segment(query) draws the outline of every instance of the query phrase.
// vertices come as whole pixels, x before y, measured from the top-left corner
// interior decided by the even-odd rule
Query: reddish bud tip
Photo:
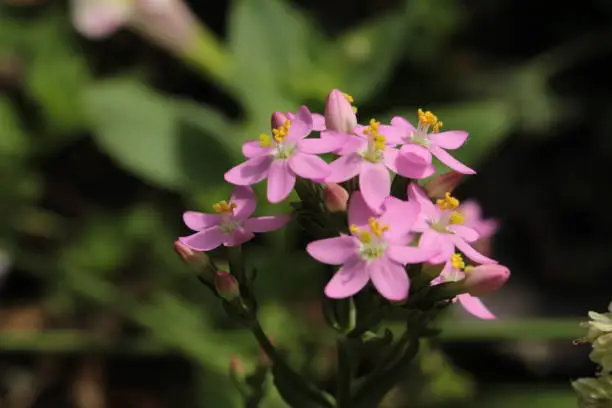
[[[447,173],[437,175],[424,185],[424,189],[429,197],[435,199],[439,198],[443,198],[447,192],[450,193],[457,187],[462,180],[464,176],[463,174],[456,172],[452,171]]]
[[[239,285],[235,277],[229,273],[225,271],[216,271],[213,278],[214,285],[216,289],[219,296],[225,300],[229,302],[234,300],[240,296],[240,292]]]
[[[323,190],[323,197],[325,206],[328,211],[332,212],[337,212],[346,211],[349,197],[348,191],[338,184],[334,183],[325,183]]]
[[[506,282],[510,276],[510,270],[505,266],[494,264],[490,264],[488,265],[481,265],[473,268],[466,272],[466,276],[465,283],[468,293],[474,296],[482,296],[499,290]]]
[[[352,98],[338,90],[334,89],[329,94],[326,101],[325,112],[325,121],[326,129],[346,133],[352,133],[353,129],[357,126],[357,118],[352,103]]]
[[[230,374],[234,376],[241,377],[245,374],[245,370],[244,365],[241,359],[235,355],[230,358],[229,364],[229,368]]]
[[[174,242],[174,247],[175,251],[184,262],[189,265],[204,266],[208,264],[208,258],[206,254],[202,252],[195,251],[190,248],[178,240]]]

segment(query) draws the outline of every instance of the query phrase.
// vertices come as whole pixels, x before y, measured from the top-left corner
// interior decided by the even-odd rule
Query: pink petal
[[[226,172],[224,177],[226,181],[232,184],[244,186],[257,183],[267,177],[271,165],[274,157],[267,155],[250,158],[245,162],[233,168]]]
[[[428,177],[435,173],[435,168],[432,164],[432,157],[430,152],[425,147],[414,144],[407,144],[402,147],[396,160],[397,173],[407,178],[420,179]]]
[[[466,311],[475,316],[481,319],[487,320],[491,320],[496,319],[496,316],[492,313],[489,310],[482,302],[480,299],[466,293],[457,296],[460,303]]]
[[[272,152],[273,147],[262,147],[261,142],[257,140],[252,141],[248,141],[243,144],[242,148],[242,152],[245,157],[250,158]]]
[[[472,169],[460,162],[440,147],[431,145],[430,148],[431,153],[437,157],[440,161],[450,168],[460,173],[467,174],[476,174],[476,172]]]
[[[179,238],[180,242],[181,242],[192,249],[198,251],[209,251],[218,247],[224,242],[227,237],[227,235],[217,227],[212,227],[188,236]]]
[[[84,36],[90,39],[100,39],[108,36],[112,34],[119,28],[127,23],[133,11],[133,5],[130,3],[123,4],[120,2],[109,2],[101,0],[95,1],[92,0],[88,1],[78,0],[73,2],[72,15],[72,20],[76,30]]]
[[[365,200],[369,207],[376,211],[380,211],[385,198],[390,195],[391,183],[391,178],[388,170],[383,163],[371,163],[363,160],[359,177],[359,186]]]
[[[366,263],[358,257],[356,256],[347,261],[335,274],[326,286],[324,291],[326,296],[337,299],[350,297],[358,292],[366,286],[369,280],[369,276],[366,269]]]
[[[329,164],[330,170],[330,174],[325,181],[338,183],[339,182],[343,182],[352,178],[359,174],[361,168],[364,161],[362,157],[356,153],[342,156]]]
[[[347,135],[347,137],[343,140],[342,144],[335,152],[342,156],[358,152],[364,150],[368,143],[367,139],[354,135]]]
[[[458,249],[470,259],[476,263],[481,264],[496,264],[499,263],[495,260],[487,257],[476,250],[463,240],[459,237],[455,235],[450,235],[451,240]]]
[[[296,152],[289,160],[289,167],[294,173],[303,178],[314,180],[325,179],[330,173],[330,169],[329,164],[319,157],[315,155]]]
[[[303,139],[310,134],[313,128],[313,122],[312,115],[308,108],[302,105],[295,115],[295,119],[291,120],[291,125],[286,140],[289,141],[297,141]]]
[[[349,225],[354,225],[361,228],[362,227],[368,225],[368,220],[372,217],[376,217],[377,215],[366,203],[361,192],[356,190],[351,196],[348,205],[348,221]]]
[[[330,265],[341,265],[347,262],[349,258],[353,257],[357,254],[359,246],[358,241],[353,237],[345,235],[343,236],[313,241],[307,245],[306,250],[313,258],[322,263]]]
[[[379,133],[386,138],[386,144],[391,145],[398,145],[402,143],[405,136],[405,131],[396,127],[387,125],[379,125]]]
[[[391,125],[398,128],[403,130],[404,131],[406,136],[411,132],[415,131],[416,129],[410,122],[403,118],[399,116],[394,116],[391,121]]]
[[[392,261],[386,257],[382,257],[369,263],[367,266],[368,273],[373,284],[380,294],[387,299],[393,301],[399,301],[404,299],[408,296],[410,284],[407,274],[403,266]]]
[[[269,171],[267,189],[267,197],[269,202],[276,203],[283,201],[291,192],[295,186],[296,176],[290,169],[287,160],[274,160],[271,165]]]
[[[395,262],[403,265],[408,264],[420,263],[425,262],[430,259],[432,255],[434,255],[433,251],[428,250],[418,247],[414,247],[399,245],[390,245],[387,250],[387,254],[391,260]]]
[[[420,236],[418,247],[435,255],[429,258],[429,263],[438,264],[448,261],[454,252],[454,247],[453,243],[450,239],[450,236],[446,234],[442,234],[432,230],[427,230]]]
[[[247,219],[244,223],[244,227],[248,230],[252,232],[258,233],[262,233],[276,230],[283,227],[286,223],[290,221],[290,216],[263,216],[261,217],[256,217]]]
[[[298,148],[300,152],[310,154],[324,154],[332,152],[336,150],[341,147],[341,140],[336,139],[328,136],[329,137],[314,138],[310,138],[304,139],[298,142]]]
[[[192,211],[188,211],[183,214],[183,220],[186,226],[191,229],[195,231],[200,231],[220,224],[220,218],[218,214],[209,214]]]
[[[439,215],[439,211],[429,197],[428,197],[423,189],[417,183],[413,182],[408,186],[407,191],[407,195],[410,200],[415,200],[420,204],[422,213],[429,217],[435,217]]]
[[[246,219],[252,215],[256,208],[257,202],[254,191],[248,186],[236,186],[233,191],[230,202],[236,204],[236,207],[234,211],[234,216],[238,219],[242,220]]]
[[[458,210],[464,217],[464,224],[469,226],[473,223],[478,221],[481,217],[481,209],[478,203],[474,201],[469,200],[461,203],[461,204]]]
[[[325,117],[321,114],[314,113],[313,115],[312,113],[313,130],[316,131],[324,131],[326,127],[325,124]]]
[[[444,132],[438,133],[433,133],[429,134],[429,139],[433,145],[437,146],[443,149],[448,149],[453,150],[458,148],[462,146],[465,142],[468,136],[468,133],[464,131],[448,131]]]
[[[494,235],[500,227],[500,221],[493,219],[483,220],[475,225],[474,228],[479,234],[481,239],[490,237]]]
[[[388,147],[386,147],[384,151],[383,157],[384,163],[389,169],[395,173],[399,173],[398,172],[396,165],[397,160],[399,152],[396,148]]]
[[[410,201],[406,202],[399,200],[391,200],[387,199],[385,202],[384,212],[380,218],[381,225],[388,225],[389,229],[385,233],[385,238],[388,242],[402,244],[406,244],[410,242],[411,238],[411,229],[419,214],[420,210],[420,204],[416,201]]]
[[[464,225],[451,225],[447,228],[454,232],[458,236],[464,240],[469,243],[473,242],[479,239],[479,234],[473,229]]]
[[[224,244],[224,246],[228,247],[237,246],[249,241],[254,238],[255,235],[251,232],[246,230],[243,228],[237,228],[232,234],[228,236]]]

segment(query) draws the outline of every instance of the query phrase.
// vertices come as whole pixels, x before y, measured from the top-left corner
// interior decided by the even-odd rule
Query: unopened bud
[[[271,121],[271,125],[272,129],[276,129],[284,125],[289,118],[288,118],[286,114],[282,112],[277,111],[272,114]]]
[[[463,179],[464,175],[454,171],[446,173],[437,175],[424,185],[424,189],[429,197],[433,199],[443,198],[447,192],[451,193]]]
[[[346,211],[349,197],[348,191],[338,184],[334,183],[325,183],[323,190],[323,197],[325,206],[328,211],[332,212],[339,212]]]
[[[468,293],[474,296],[480,296],[497,291],[506,283],[510,276],[510,270],[505,266],[494,264],[487,265],[481,265],[466,271],[466,278],[464,282]]]
[[[209,259],[207,255],[203,252],[195,251],[184,244],[178,240],[174,242],[174,247],[175,251],[184,262],[189,265],[199,267],[206,267],[209,263]]]
[[[357,124],[356,114],[352,104],[352,98],[349,96],[334,88],[329,94],[326,101],[325,112],[325,121],[326,129],[344,133],[352,133]]]
[[[216,291],[220,297],[229,302],[230,302],[236,299],[240,296],[240,292],[239,285],[235,277],[229,273],[225,271],[216,271],[213,279]]]

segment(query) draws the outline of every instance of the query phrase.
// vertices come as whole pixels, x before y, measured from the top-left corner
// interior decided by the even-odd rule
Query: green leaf
[[[233,155],[237,149],[225,140],[233,134],[232,128],[219,113],[211,109],[188,102],[176,101],[158,94],[144,85],[135,81],[116,79],[96,83],[87,88],[85,94],[85,104],[96,139],[102,148],[112,156],[121,165],[146,180],[171,189],[180,189],[197,185],[202,188],[223,184],[223,174],[233,162]]]
[[[0,97],[0,154],[3,157],[9,156],[16,157],[20,157],[27,153],[28,149],[28,139],[26,134],[23,130],[14,111],[10,100],[6,97]]]

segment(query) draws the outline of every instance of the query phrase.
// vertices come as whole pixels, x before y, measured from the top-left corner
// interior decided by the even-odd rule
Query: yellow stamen
[[[469,272],[473,269],[474,269],[474,267],[470,265],[469,265],[464,268],[464,272],[468,273]]]
[[[461,255],[457,253],[456,253],[451,256],[451,264],[453,268],[457,269],[462,270],[466,267],[463,259]]]
[[[371,234],[367,231],[363,231],[355,225],[350,225],[350,230],[354,235],[358,236],[358,238],[362,243],[367,244],[371,242],[372,238]]]
[[[358,108],[354,106],[352,106],[352,109],[355,114],[358,112]]]
[[[288,135],[291,124],[291,120],[286,120],[283,125],[280,126],[272,130],[274,139],[277,143],[282,143],[280,142],[284,141],[287,136]]]
[[[375,234],[378,238],[382,237],[383,233],[389,229],[389,226],[387,225],[384,226],[380,224],[380,222],[373,217],[369,217],[368,223],[373,234]]]
[[[436,203],[442,211],[443,210],[453,210],[457,208],[460,204],[459,200],[455,198],[450,195],[450,192],[446,192],[444,198],[440,199],[437,200]]]
[[[464,216],[460,213],[455,211],[451,213],[449,220],[449,224],[457,225],[458,224],[462,224],[464,221]]]
[[[354,103],[354,99],[351,95],[347,93],[343,93],[343,95],[349,103],[353,104]]]
[[[232,214],[234,209],[236,208],[236,204],[222,200],[224,201],[220,201],[212,206],[213,210],[217,213],[226,214]]]
[[[274,145],[270,136],[265,134],[261,134],[259,138],[261,147],[271,147]]]
[[[374,119],[371,119],[369,126],[364,129],[364,134],[370,136],[371,140],[374,144],[374,148],[378,151],[384,150],[386,142],[385,136],[379,133],[379,129],[380,123]]]
[[[437,116],[430,111],[423,111],[422,109],[418,109],[418,119],[420,125],[426,128],[430,126],[433,128],[433,132],[435,133],[439,132],[440,128],[443,126],[443,122],[439,121]]]

